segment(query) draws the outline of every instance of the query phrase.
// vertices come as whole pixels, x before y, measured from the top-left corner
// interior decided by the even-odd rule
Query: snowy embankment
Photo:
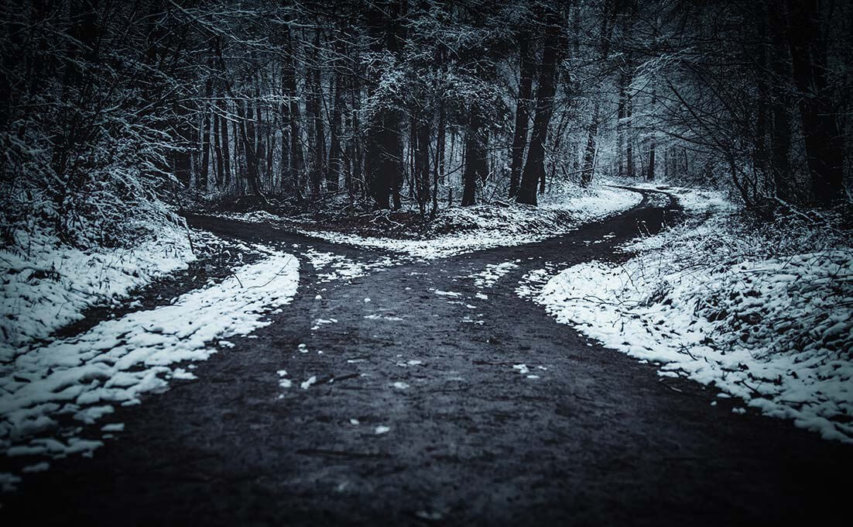
[[[402,239],[366,236],[341,232],[308,230],[296,224],[295,230],[303,234],[323,239],[332,242],[385,250],[420,259],[442,258],[495,247],[520,245],[571,232],[583,224],[602,219],[629,209],[642,202],[642,194],[623,189],[603,187],[585,190],[574,189],[570,192],[556,192],[544,197],[539,207],[511,204],[502,206],[484,205],[446,209],[442,210],[427,232],[416,239]],[[229,218],[247,222],[277,224],[282,219],[263,211],[254,213],[222,215]]]
[[[118,303],[129,291],[147,284],[156,278],[187,267],[195,258],[186,232],[182,229],[162,229],[156,239],[146,241],[131,249],[110,249],[102,248],[86,251],[60,244],[56,238],[19,233],[19,250],[0,249],[0,273],[3,277],[3,295],[0,307],[0,361],[8,360],[14,353],[14,349],[48,337],[53,331],[81,319],[83,310],[94,305],[106,305]]]
[[[712,213],[690,219],[681,226],[627,245],[624,249],[636,254],[622,266],[596,261],[571,267],[553,277],[532,297],[554,317],[606,345],[636,358],[661,364],[659,375],[686,377],[722,390],[721,397],[734,396],[767,415],[792,419],[797,426],[818,432],[825,438],[853,443],[853,360],[853,251],[842,233],[823,226],[791,224],[796,218],[761,229],[747,228],[724,201],[710,193],[680,192],[678,197],[688,211]]]
[[[114,411],[114,405],[138,405],[142,393],[166,390],[169,379],[192,379],[194,366],[188,362],[206,359],[218,349],[232,346],[224,338],[247,334],[267,324],[266,314],[291,301],[297,290],[299,265],[295,256],[259,247],[252,248],[266,255],[259,262],[238,268],[225,281],[179,296],[171,305],[132,313],[118,319],[104,321],[77,337],[57,340],[45,345],[19,349],[0,365],[0,445],[7,456],[27,456],[27,463],[42,456],[61,457],[74,453],[89,453],[115,432],[124,429],[121,423],[110,423],[99,429],[81,429],[80,425],[90,425]],[[23,472],[46,468],[46,462],[42,461],[24,468]],[[17,476],[5,474],[6,483],[14,483]]]

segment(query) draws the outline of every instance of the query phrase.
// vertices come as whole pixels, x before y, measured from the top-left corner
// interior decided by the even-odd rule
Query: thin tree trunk
[[[476,204],[476,189],[477,181],[483,179],[487,174],[488,168],[486,143],[482,131],[482,120],[475,111],[471,115],[466,135],[464,161],[462,206],[468,206]]]
[[[220,123],[221,117],[218,112],[217,112],[212,115],[213,125],[213,136],[216,170],[215,185],[217,190],[221,190],[224,183],[224,165]]]
[[[329,163],[326,182],[328,191],[333,193],[338,191],[340,175],[342,167],[342,152],[340,136],[341,134],[341,115],[343,103],[343,75],[338,66],[334,70],[334,81],[333,104],[330,120],[330,138]],[[340,42],[336,40],[334,47],[336,55],[341,56],[343,52]]]
[[[289,26],[285,30],[286,55],[283,74],[286,93],[289,95],[289,119],[290,161],[289,167],[290,171],[290,183],[296,192],[299,199],[301,199],[304,182],[304,155],[302,143],[301,120],[301,113],[300,104],[297,92],[297,87],[293,41]]]
[[[655,179],[656,159],[656,139],[654,129],[652,129],[649,135],[649,161],[646,178],[649,182]],[[654,109],[657,102],[656,95],[656,90],[654,86],[652,88],[651,104],[652,112],[654,112]]]
[[[281,89],[283,101],[279,109],[280,119],[279,128],[281,136],[280,143],[279,182],[279,187],[283,193],[291,193],[294,189],[292,176],[290,173],[290,141],[289,132],[290,116],[289,103],[288,99],[294,97],[294,94],[289,91],[288,78],[288,66],[286,62],[282,64]]]
[[[223,178],[222,182],[223,188],[228,188],[232,181],[231,158],[231,150],[229,142],[228,126],[228,122],[225,118],[224,115],[227,110],[227,103],[223,97],[219,103],[219,108],[220,114],[218,118],[220,125],[220,137],[222,149],[222,158]]]
[[[627,89],[626,90],[627,76],[623,69],[620,73],[618,91],[617,130],[617,177],[623,177],[625,172],[624,154],[625,140],[626,95]]]
[[[524,160],[524,154],[527,138],[530,115],[529,109],[533,76],[536,69],[530,44],[530,35],[525,32],[519,37],[520,57],[520,79],[515,118],[515,126],[511,151],[510,182],[509,197],[513,198],[517,194]]]
[[[592,119],[589,126],[587,134],[587,142],[584,153],[583,167],[581,171],[581,176],[580,183],[582,187],[588,187],[592,182],[595,165],[595,159],[597,146],[596,142],[598,130],[599,106],[599,102],[596,101]]]
[[[319,66],[319,59],[320,35],[319,31],[315,31],[314,48],[312,55],[311,65],[307,73],[308,77],[307,81],[310,87],[306,103],[306,109],[311,126],[312,136],[309,150],[312,154],[311,173],[311,194],[313,199],[319,198],[321,191],[321,184],[326,174],[326,150],[324,126],[322,116],[322,95],[321,74]]]
[[[415,171],[414,175],[417,187],[416,197],[418,202],[421,214],[425,214],[426,207],[430,199],[430,184],[429,147],[431,131],[430,126],[430,120],[428,115],[422,115],[416,121],[416,130],[415,137],[416,141],[414,158],[415,164]]]
[[[766,8],[772,49],[770,65],[774,81],[770,83],[771,99],[770,103],[772,120],[771,125],[770,164],[776,196],[784,201],[794,202],[796,198],[793,188],[792,174],[790,163],[791,135],[791,120],[789,112],[791,105],[789,88],[792,77],[789,49],[785,39],[785,25],[784,14],[774,5],[770,5]]]
[[[626,176],[630,178],[635,178],[635,172],[634,156],[633,147],[634,143],[633,132],[633,98],[629,96],[626,102],[626,120],[625,127],[626,143],[625,147],[626,165]]]
[[[203,104],[200,131],[199,129],[201,156],[201,162],[197,176],[196,187],[206,193],[208,189],[208,176],[210,157],[210,127],[211,114],[210,101],[212,97],[212,80],[208,78],[205,82],[204,96],[205,98]]]

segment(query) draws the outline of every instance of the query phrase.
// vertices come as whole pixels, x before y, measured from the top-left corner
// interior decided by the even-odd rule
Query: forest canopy
[[[227,202],[248,196],[257,207],[326,207],[337,201],[385,209],[409,206],[426,217],[442,207],[503,200],[535,205],[538,195],[556,183],[586,187],[601,177],[655,179],[732,189],[747,208],[768,218],[780,207],[830,207],[850,200],[852,6],[847,2],[807,0],[757,1],[603,0],[545,1],[428,0],[344,1],[10,0],[0,5],[0,126],[3,239],[15,245],[15,231],[46,227],[71,244],[119,245],[165,221],[179,221],[171,206],[191,202]]]

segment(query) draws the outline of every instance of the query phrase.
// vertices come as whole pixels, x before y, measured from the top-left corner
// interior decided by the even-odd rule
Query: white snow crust
[[[48,344],[17,348],[0,367],[0,448],[8,455],[62,457],[74,453],[89,454],[103,443],[100,439],[84,439],[100,433],[121,431],[118,425],[95,428],[85,428],[115,411],[113,406],[140,404],[142,394],[166,390],[170,379],[194,379],[194,375],[184,369],[186,362],[204,360],[217,351],[216,342],[225,350],[234,345],[223,339],[247,334],[270,323],[264,316],[277,307],[289,303],[297,291],[299,262],[293,255],[256,247],[267,255],[256,263],[237,268],[232,275],[220,283],[182,295],[170,305],[131,313],[118,319],[104,321],[79,336],[54,340]],[[59,425],[70,417],[75,426]],[[15,481],[7,477],[2,484],[11,486]]]
[[[849,303],[853,295],[853,250],[849,246],[825,248],[813,243],[808,251],[778,254],[780,242],[742,231],[723,211],[733,209],[720,195],[679,192],[679,198],[689,211],[700,212],[717,211],[706,220],[698,220],[630,244],[624,249],[638,253],[623,265],[592,261],[564,270],[541,285],[541,273],[519,288],[519,293],[541,304],[560,322],[569,324],[608,347],[625,352],[635,358],[659,364],[661,376],[682,376],[717,388],[769,416],[792,419],[795,425],[820,433],[824,438],[853,443],[853,364],[849,358],[853,343],[853,312]]]

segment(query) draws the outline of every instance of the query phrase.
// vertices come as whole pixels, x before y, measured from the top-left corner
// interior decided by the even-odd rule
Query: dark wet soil
[[[299,294],[269,325],[198,365],[196,381],[174,383],[167,393],[146,398],[141,406],[121,409],[110,419],[127,424],[125,432],[90,458],[56,461],[49,472],[28,476],[0,511],[2,525],[323,525],[327,524],[500,525],[807,525],[842,511],[850,490],[851,448],[794,428],[791,423],[754,414],[733,415],[731,402],[711,406],[717,392],[688,381],[659,378],[654,367],[601,347],[547,316],[542,308],[517,296],[514,290],[524,273],[551,263],[559,268],[596,258],[625,258],[612,249],[642,230],[656,231],[674,210],[645,204],[627,213],[545,242],[486,251],[425,263],[406,263],[347,282],[316,283],[317,272],[303,259]],[[284,244],[297,254],[308,246],[368,262],[378,253],[324,243],[263,226],[192,216],[191,223],[225,236]],[[469,276],[492,264],[520,259],[519,266],[488,290],[478,290]],[[294,386],[281,388],[277,371],[285,369]],[[538,379],[531,379],[512,368],[524,363]],[[318,382],[304,390],[299,384],[313,376]],[[312,330],[319,318],[338,320]],[[458,297],[437,294],[432,289],[462,294]]]

